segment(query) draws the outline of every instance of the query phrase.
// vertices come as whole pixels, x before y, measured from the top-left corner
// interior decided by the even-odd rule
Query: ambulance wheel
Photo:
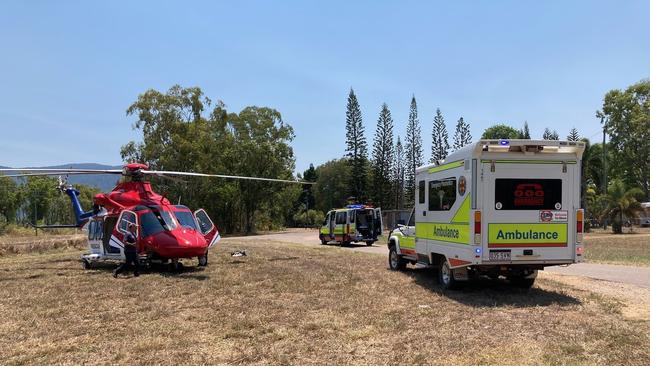
[[[208,262],[208,254],[206,251],[206,254],[198,257],[198,266],[203,267],[207,266]]]
[[[394,245],[390,247],[389,252],[389,266],[391,270],[397,271],[401,271],[405,269],[407,264],[405,260],[398,254]]]
[[[86,271],[87,270],[92,268],[92,266],[91,262],[86,259],[83,259],[82,262],[83,267]]]
[[[372,246],[374,242],[375,241],[367,241],[366,244],[368,246]]]
[[[442,285],[443,289],[447,290],[451,290],[456,289],[459,287],[458,281],[455,280],[453,273],[453,269],[450,268],[449,262],[445,259],[443,259],[438,272],[439,276],[438,277],[440,285]]]

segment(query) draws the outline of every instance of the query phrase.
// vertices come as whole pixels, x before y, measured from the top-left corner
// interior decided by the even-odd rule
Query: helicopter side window
[[[199,210],[198,210],[194,213],[197,220],[199,224],[200,231],[204,236],[208,233],[213,229],[214,225],[209,217],[206,212],[202,209],[201,209]]]
[[[102,240],[103,238],[103,234],[104,230],[103,225],[104,227],[104,221],[97,221],[96,232],[96,239],[98,240]]]
[[[95,239],[95,232],[96,222],[94,221],[90,221],[88,228],[88,239],[91,240]]]
[[[136,222],[136,218],[135,213],[126,211],[123,211],[121,219],[119,223],[118,230],[124,233],[128,233],[128,225],[130,224],[137,225]]]

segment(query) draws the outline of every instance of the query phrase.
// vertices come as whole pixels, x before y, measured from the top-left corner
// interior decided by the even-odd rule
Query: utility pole
[[[606,126],[604,123],[604,117],[601,117],[601,123],[603,123],[603,145],[602,164],[603,168],[602,177],[602,183],[603,185],[602,190],[605,195],[607,192],[607,160],[606,155],[607,151],[606,144]]]
[[[34,206],[34,222],[35,236],[38,236],[37,219],[37,205],[35,201]]]
[[[601,123],[603,126],[603,132],[602,155],[602,165],[603,169],[602,174],[602,190],[603,194],[607,195],[607,161],[606,154],[607,150],[606,145],[606,128],[605,117],[601,115]],[[606,230],[607,228],[607,220],[608,219],[604,218],[603,223],[603,229]]]

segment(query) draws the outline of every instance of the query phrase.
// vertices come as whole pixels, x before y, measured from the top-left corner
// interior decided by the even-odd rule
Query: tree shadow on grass
[[[569,295],[556,291],[543,289],[535,285],[530,289],[523,289],[515,287],[505,280],[493,280],[485,278],[481,278],[463,283],[459,290],[444,290],[437,280],[436,271],[430,268],[407,268],[404,273],[414,279],[415,283],[429,290],[440,294],[454,301],[474,307],[497,307],[510,306],[521,308],[544,306],[569,306],[580,305],[581,301]]]

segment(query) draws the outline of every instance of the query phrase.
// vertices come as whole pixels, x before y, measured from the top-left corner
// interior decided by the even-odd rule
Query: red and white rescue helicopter
[[[197,258],[200,267],[208,264],[208,252],[220,239],[219,230],[203,208],[193,212],[186,206],[172,204],[167,198],[153,191],[147,176],[172,177],[176,176],[209,177],[306,184],[314,183],[279,179],[169,171],[158,171],[148,170],[148,165],[133,163],[124,166],[122,170],[62,169],[42,169],[22,168],[0,169],[0,173],[8,173],[7,177],[44,176],[59,176],[59,189],[70,197],[77,224],[71,225],[60,225],[55,227],[74,227],[85,228],[88,233],[88,245],[89,253],[83,254],[81,258],[85,269],[91,268],[93,262],[109,260],[124,260],[124,237],[130,224],[135,224],[137,229],[137,248],[141,262],[148,263],[157,262],[168,263],[177,269],[179,258]],[[60,178],[64,175],[82,175],[84,174],[116,174],[124,177],[111,192],[95,194],[93,209],[85,212],[78,199],[79,192]]]

